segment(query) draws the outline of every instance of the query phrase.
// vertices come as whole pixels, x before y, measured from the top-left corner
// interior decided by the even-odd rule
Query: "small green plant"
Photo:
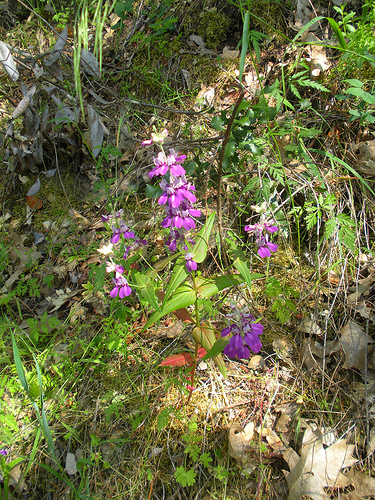
[[[316,201],[308,202],[305,207],[306,213],[305,219],[308,230],[313,228],[319,223],[325,222],[323,234],[325,240],[337,236],[339,244],[344,244],[347,248],[353,252],[355,251],[355,240],[356,236],[355,231],[351,228],[355,227],[355,223],[351,217],[344,213],[334,213],[334,208],[337,204],[337,197],[334,193],[330,193],[325,197],[320,193]]]
[[[301,88],[307,88],[322,92],[330,92],[330,90],[320,83],[312,80],[309,75],[309,68],[306,63],[300,63],[301,70],[294,73],[294,67],[281,81],[277,77],[273,84],[264,89],[264,94],[268,95],[268,98],[275,98],[277,105],[277,111],[279,111],[282,105],[284,105],[295,112],[295,107],[290,100],[289,93],[291,93],[300,102],[303,100],[300,92]]]
[[[175,472],[175,478],[183,487],[195,485],[196,478],[196,474],[194,467],[198,464],[206,468],[209,467],[212,460],[211,456],[205,452],[202,453],[202,448],[200,444],[203,437],[197,434],[198,428],[197,422],[193,421],[188,424],[188,430],[182,437],[186,444],[185,451],[185,466],[179,466]],[[194,462],[194,466],[189,468],[187,466],[188,457]]]
[[[273,299],[271,310],[275,313],[277,319],[283,324],[287,323],[290,320],[291,316],[297,312],[296,307],[292,299],[299,297],[299,293],[289,286],[285,284],[281,284],[277,278],[273,277],[269,277],[266,282],[265,293],[269,298]]]
[[[61,322],[55,317],[49,316],[46,311],[39,319],[35,318],[28,318],[26,321],[29,327],[29,334],[34,343],[38,343],[39,339],[46,337],[61,326]]]
[[[357,99],[357,105],[356,109],[349,109],[349,113],[352,115],[351,118],[352,121],[358,119],[362,125],[366,125],[366,123],[375,123],[375,117],[374,112],[375,98],[373,86],[370,93],[364,90],[365,84],[357,79],[349,79],[344,81],[351,86],[344,91],[346,97],[353,98]],[[335,96],[341,99],[345,99],[345,96]]]
[[[39,283],[39,279],[36,277],[30,277],[29,275],[21,274],[20,278],[14,291],[16,295],[23,297],[27,295],[31,298],[40,298],[41,294]]]

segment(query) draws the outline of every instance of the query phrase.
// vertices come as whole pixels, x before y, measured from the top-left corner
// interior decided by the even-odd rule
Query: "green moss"
[[[202,12],[198,28],[198,33],[204,40],[208,49],[216,50],[219,45],[224,43],[226,39],[227,34],[230,23],[230,19],[223,13],[219,13],[215,10],[210,10],[212,11]]]

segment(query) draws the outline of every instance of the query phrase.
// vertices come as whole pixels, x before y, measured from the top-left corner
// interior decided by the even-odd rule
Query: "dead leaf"
[[[324,358],[340,350],[340,345],[338,342],[334,342],[330,341],[326,342],[325,347],[320,343],[312,340],[313,339],[305,339],[303,345],[303,362],[307,369],[310,370],[313,368],[322,367]]]
[[[233,458],[237,459],[241,459],[246,458],[246,452],[250,449],[252,440],[254,435],[254,429],[255,427],[253,422],[248,423],[244,429],[239,422],[233,422],[229,429],[228,443],[228,447],[229,455]]]
[[[164,448],[162,447],[155,447],[151,449],[149,453],[148,458],[153,458],[161,454]]]
[[[19,103],[14,110],[12,114],[12,118],[14,119],[16,118],[26,111],[26,110],[29,106],[36,89],[35,85],[33,85],[22,100]]]
[[[340,500],[360,500],[369,498],[375,495],[375,478],[368,476],[368,475],[358,471],[350,470],[345,476],[354,488],[354,490],[348,493],[342,493],[340,496]]]
[[[352,150],[357,151],[359,148],[359,154],[357,159],[357,163],[358,167],[362,174],[363,174],[367,177],[375,177],[375,140],[370,140],[372,141],[367,141],[354,146]]]
[[[39,197],[35,196],[27,196],[26,194],[26,202],[29,208],[30,208],[33,210],[39,210],[41,209],[43,205],[41,200]]]
[[[302,449],[300,458],[293,450],[288,450],[283,455],[290,468],[290,472],[285,472],[286,477],[289,488],[289,493],[288,500],[301,500],[305,496],[317,500],[329,500],[329,496],[326,492],[324,488],[329,487],[346,487],[351,483],[340,471],[344,468],[351,466],[358,461],[352,457],[355,446],[347,444],[346,440],[342,439],[325,449],[323,445],[322,433],[318,430],[314,431],[308,426],[304,435]]]
[[[75,455],[71,453],[67,453],[66,459],[65,470],[66,471],[68,475],[75,475],[77,472],[77,467],[76,462]]]
[[[267,442],[270,447],[275,451],[280,453],[281,451],[285,451],[285,447],[283,443],[276,433],[276,432],[271,429],[263,427],[258,429],[258,433],[260,434],[261,432],[262,437],[266,437]]]
[[[278,357],[285,360],[290,359],[293,353],[293,345],[286,339],[280,338],[273,341],[272,345],[275,350]]]
[[[341,336],[339,342],[345,354],[345,361],[343,367],[346,368],[356,368],[360,370],[365,367],[365,355],[368,347],[368,343],[373,343],[370,338],[356,322],[350,320],[345,327],[341,328]]]
[[[16,68],[13,58],[9,49],[8,48],[4,43],[0,41],[0,62],[3,66],[8,75],[14,83],[19,77],[19,73],[17,69]]]
[[[23,476],[21,468],[22,463],[23,462],[19,463],[14,467],[10,470],[8,479],[9,481],[9,485],[16,490],[17,493],[21,494],[25,491],[27,490],[27,486],[23,478]]]
[[[92,76],[96,76],[100,78],[101,76],[100,71],[99,64],[97,59],[93,53],[84,49],[82,49],[81,56],[81,65],[82,69]]]
[[[88,120],[89,132],[91,151],[94,158],[96,158],[100,153],[103,142],[104,133],[104,129],[97,113],[93,107],[87,104],[88,116]]]
[[[321,335],[322,335],[322,331],[316,322],[312,319],[308,317],[306,317],[302,322],[300,327],[301,331],[308,334]]]
[[[67,41],[68,35],[68,30],[67,25],[61,32],[58,36],[57,40],[50,54],[49,54],[44,58],[44,62],[46,66],[51,66],[59,59]]]
[[[252,356],[252,357],[249,361],[248,367],[254,370],[263,368],[265,365],[265,361],[262,356],[258,355],[254,355],[256,356]]]
[[[310,72],[314,80],[322,77],[324,72],[330,67],[330,63],[327,58],[326,53],[326,48],[320,44],[323,42],[311,32],[307,33],[306,42],[310,43],[313,42],[317,42],[316,46],[312,44],[306,47],[310,55]]]
[[[239,55],[239,51],[238,49],[232,50],[227,46],[226,45],[223,49],[222,55],[222,59],[225,60],[233,58],[237,58]]]

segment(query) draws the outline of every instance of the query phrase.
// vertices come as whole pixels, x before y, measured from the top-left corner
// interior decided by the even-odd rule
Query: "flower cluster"
[[[186,267],[189,272],[197,269],[197,264],[193,259],[193,255],[188,247],[196,243],[187,237],[187,233],[196,227],[194,218],[200,216],[201,212],[192,206],[196,202],[195,191],[195,187],[186,179],[185,170],[182,165],[187,156],[178,154],[172,149],[167,157],[162,150],[153,161],[155,166],[149,173],[150,178],[161,175],[163,178],[160,183],[160,187],[163,192],[158,201],[159,204],[164,206],[166,216],[160,225],[165,228],[170,228],[170,233],[166,240],[166,244],[171,251],[179,249],[185,252]],[[162,142],[159,136],[157,141],[152,138],[151,142]],[[143,145],[149,145],[151,141],[143,141]],[[164,131],[163,141],[168,131]]]
[[[229,343],[224,349],[224,354],[232,358],[245,359],[249,358],[250,354],[249,348],[255,353],[259,352],[262,346],[259,337],[263,332],[263,326],[259,323],[255,322],[255,318],[249,313],[247,308],[245,308],[241,311],[233,304],[229,307],[231,307],[232,312],[227,314],[228,327],[224,328],[221,333],[221,336],[224,337],[230,334],[232,335]]]
[[[131,294],[131,289],[126,279],[123,275],[124,271],[124,267],[120,265],[116,264],[111,259],[107,262],[106,273],[115,272],[115,278],[112,279],[112,281],[115,285],[110,294],[111,297],[114,298],[118,295],[121,299]]]
[[[105,216],[102,216],[102,222],[110,222],[114,219],[114,223],[111,226],[112,232],[111,241],[115,246],[120,240],[121,236],[126,239],[135,238],[134,232],[130,231],[124,220],[122,219],[123,209],[121,209],[113,214]]]
[[[131,231],[129,229],[122,217],[124,211],[122,209],[112,214],[104,216],[102,216],[102,221],[110,224],[111,230],[112,230],[111,243],[106,247],[97,251],[106,255],[113,253],[113,248],[121,242],[124,244],[124,252],[123,259],[126,260],[131,252],[147,244],[146,240],[141,240]],[[110,292],[110,296],[114,298],[118,296],[122,298],[129,296],[132,291],[126,278],[124,275],[125,270],[123,266],[114,263],[111,258],[107,263],[106,272],[108,273],[115,272],[115,276],[112,280],[115,286]],[[129,244],[125,245],[125,240],[129,240]]]
[[[271,225],[275,222],[265,220],[264,216],[262,216],[261,221],[254,225],[248,225],[244,227],[244,230],[248,232],[254,232],[258,249],[258,253],[261,258],[267,257],[271,257],[271,252],[276,252],[278,248],[278,245],[269,241],[269,233],[273,233],[279,230],[277,226]]]

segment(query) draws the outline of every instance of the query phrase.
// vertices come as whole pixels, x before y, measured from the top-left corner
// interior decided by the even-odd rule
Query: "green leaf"
[[[225,148],[223,159],[223,169],[227,169],[230,164],[230,162],[231,158],[236,151],[237,147],[236,142],[229,140]]]
[[[238,247],[234,240],[230,238],[225,238],[229,248],[228,253],[231,258],[233,262],[234,267],[238,270],[243,278],[246,282],[249,287],[251,287],[252,280],[261,278],[265,275],[257,273],[251,273],[246,263],[247,258],[245,254]]]
[[[192,255],[193,253],[193,260],[199,263],[203,262],[206,257],[208,245],[209,238],[211,233],[216,213],[214,212],[207,218],[206,222],[202,228],[195,237],[196,244],[193,248]]]
[[[189,486],[193,486],[195,483],[196,474],[194,470],[193,469],[187,470],[182,466],[176,468],[175,476],[176,480],[184,487]]]
[[[250,273],[250,271],[245,261],[242,259],[237,258],[233,263],[234,267],[238,270],[249,287],[251,287],[252,281],[255,279],[263,278],[264,274],[256,273]]]
[[[170,416],[172,412],[172,408],[170,406],[166,406],[168,407],[163,408],[160,412],[157,419],[157,427],[158,431],[160,431],[167,427],[168,424],[170,419]]]
[[[15,340],[13,332],[11,331],[12,342],[13,346],[13,351],[14,359],[18,377],[26,393],[29,395],[29,388],[28,383],[26,379],[22,363],[19,353],[19,351]]]
[[[198,326],[193,329],[192,334],[196,341],[205,348],[208,353],[213,347],[216,341],[215,333],[210,322],[207,321]],[[218,367],[223,376],[226,377],[226,370],[223,358],[219,353],[214,359],[215,363]]]
[[[341,48],[345,50],[347,49],[347,45],[345,41],[344,35],[341,30],[336,21],[332,18],[328,17],[327,19],[331,26],[335,34]]]
[[[362,88],[361,87],[363,86],[363,82],[357,79],[347,79],[343,81],[346,82],[350,85],[354,87]]]
[[[161,319],[164,316],[176,310],[181,309],[187,307],[191,305],[195,302],[196,298],[196,293],[190,284],[184,284],[175,290],[173,294],[167,302],[162,304],[160,311],[156,311],[149,319],[143,329],[143,331],[145,330]]]
[[[16,432],[20,431],[15,418],[13,415],[10,415],[0,414],[0,422],[4,425],[8,427],[12,430]]]
[[[215,115],[211,122],[211,126],[217,131],[223,131],[225,130],[225,126],[224,126],[222,121],[220,117]]]
[[[240,57],[239,76],[239,81],[242,82],[242,78],[246,60],[246,56],[248,47],[249,39],[249,29],[250,17],[250,13],[251,12],[247,11],[245,13],[243,26],[242,41],[241,53]]]
[[[185,258],[179,258],[176,262],[174,266],[172,274],[167,288],[165,294],[163,302],[164,304],[168,300],[173,291],[187,278],[188,274],[186,267]]]
[[[327,19],[323,16],[320,16],[316,17],[310,21],[299,30],[297,34],[293,39],[292,42],[296,42],[303,34],[304,33],[314,24],[322,20]],[[314,45],[316,45],[316,44],[314,41]]]
[[[226,288],[234,286],[243,282],[245,280],[239,275],[227,275],[211,278],[197,277],[195,280],[196,291],[203,297],[206,298],[210,297]]]
[[[358,97],[364,101],[369,104],[375,104],[375,96],[367,92],[360,88],[356,87],[351,87],[347,89],[344,92],[355,96]]]
[[[160,185],[155,185],[147,184],[146,186],[145,193],[147,198],[155,198],[160,197],[163,192],[159,186]]]
[[[203,466],[207,468],[212,460],[211,456],[207,453],[202,453],[199,459]]]
[[[136,273],[135,276],[136,281],[139,288],[137,291],[141,296],[144,299],[157,311],[160,311],[159,305],[156,299],[154,287],[150,280],[150,279],[147,275],[143,275],[140,273]]]
[[[229,338],[225,337],[219,337],[211,348],[211,349],[208,350],[206,354],[203,358],[203,360],[206,360],[214,358],[220,354],[221,354],[224,349],[229,343]]]

